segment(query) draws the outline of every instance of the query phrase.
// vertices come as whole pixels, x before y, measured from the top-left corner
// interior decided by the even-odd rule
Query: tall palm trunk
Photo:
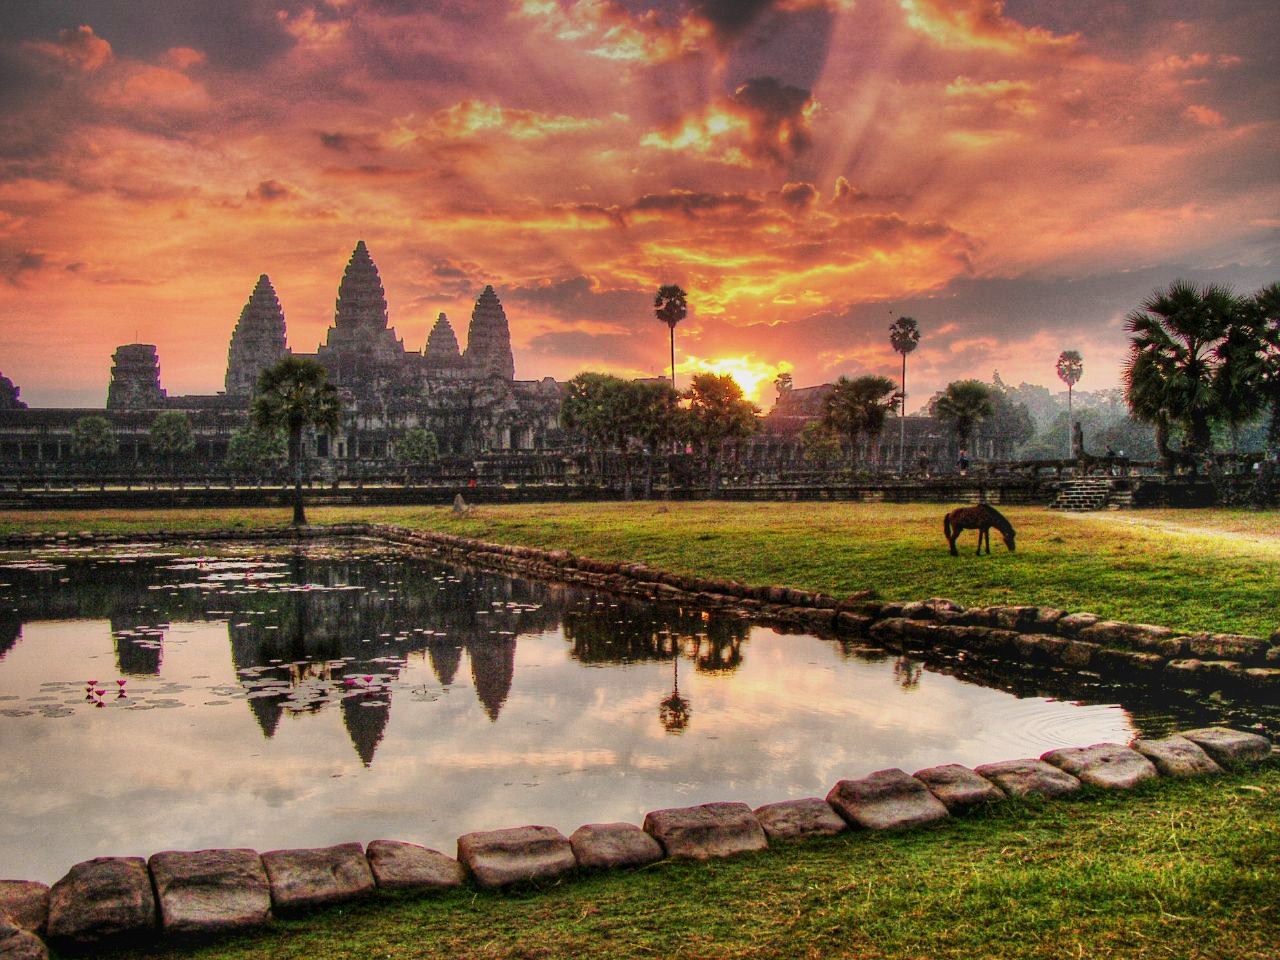
[[[302,490],[303,470],[302,443],[302,432],[301,425],[290,425],[288,448],[288,455],[293,471],[294,481],[292,526],[302,526],[306,524]]]

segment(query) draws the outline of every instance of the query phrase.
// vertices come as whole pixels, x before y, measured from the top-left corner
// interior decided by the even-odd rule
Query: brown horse
[[[946,514],[944,518],[944,533],[949,543],[951,556],[957,555],[956,542],[960,533],[967,529],[978,529],[978,548],[977,553],[981,555],[984,539],[986,544],[986,552],[990,555],[990,528],[994,527],[1000,532],[1009,551],[1015,551],[1015,530],[1006,518],[992,507],[984,503],[969,507],[958,508]]]

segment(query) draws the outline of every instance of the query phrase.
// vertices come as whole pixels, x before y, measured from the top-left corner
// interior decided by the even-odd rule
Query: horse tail
[[[951,514],[949,513],[944,515],[943,521],[944,533],[949,542],[952,537]]]

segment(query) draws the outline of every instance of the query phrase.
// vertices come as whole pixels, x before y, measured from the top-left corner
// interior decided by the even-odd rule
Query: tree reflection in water
[[[894,661],[893,672],[896,681],[904,690],[912,690],[918,687],[923,671],[923,665],[907,656],[900,656]]]
[[[689,724],[691,713],[691,705],[689,701],[680,695],[678,683],[679,651],[677,650],[672,658],[673,666],[673,689],[671,694],[660,702],[659,709],[660,722],[668,734],[681,734]]]

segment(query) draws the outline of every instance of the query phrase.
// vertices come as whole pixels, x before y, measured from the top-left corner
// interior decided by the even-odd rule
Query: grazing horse
[[[956,542],[959,535],[963,530],[972,529],[978,530],[978,554],[982,554],[982,547],[985,539],[987,554],[990,554],[990,528],[994,527],[1000,532],[1009,551],[1015,551],[1015,530],[1006,518],[992,507],[984,503],[969,507],[958,508],[946,514],[944,518],[944,533],[949,543],[951,556],[957,555]]]

